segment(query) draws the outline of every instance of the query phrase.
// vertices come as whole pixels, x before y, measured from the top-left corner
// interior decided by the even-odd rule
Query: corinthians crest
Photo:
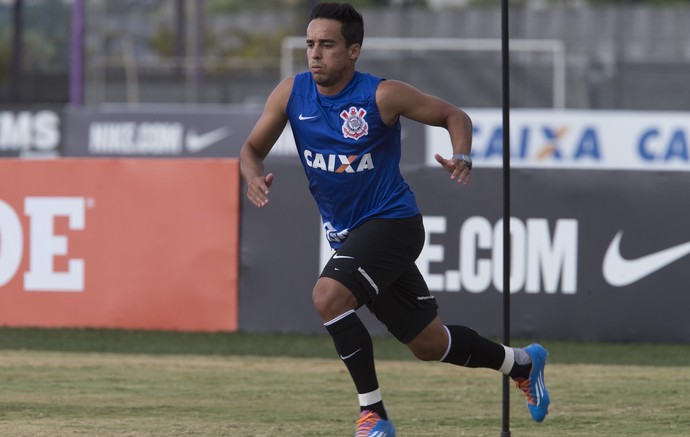
[[[341,112],[340,116],[345,120],[342,127],[342,131],[345,138],[352,138],[356,140],[368,134],[368,125],[364,118],[367,112],[363,107],[358,109],[353,106],[346,111],[345,110]]]

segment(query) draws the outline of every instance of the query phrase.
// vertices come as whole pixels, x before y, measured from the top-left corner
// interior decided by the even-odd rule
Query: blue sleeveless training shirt
[[[375,99],[376,90],[382,79],[365,73],[356,72],[349,84],[336,96],[327,96],[319,94],[310,72],[295,75],[291,94],[287,106],[287,113],[300,158],[307,176],[311,193],[319,209],[327,238],[333,248],[337,249],[351,231],[370,218],[405,218],[420,214],[414,195],[400,173],[399,166],[401,155],[400,122],[388,127],[381,119]]]

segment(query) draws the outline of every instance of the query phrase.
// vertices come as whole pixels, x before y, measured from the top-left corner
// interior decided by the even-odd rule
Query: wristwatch
[[[456,154],[451,157],[460,161],[464,162],[469,171],[470,170],[471,170],[473,165],[472,162],[470,155],[466,154]]]

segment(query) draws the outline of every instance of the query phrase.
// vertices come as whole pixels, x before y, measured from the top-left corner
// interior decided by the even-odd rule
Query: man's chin
[[[320,86],[327,87],[332,85],[332,83],[328,78],[321,74],[312,72],[312,77],[315,83]]]

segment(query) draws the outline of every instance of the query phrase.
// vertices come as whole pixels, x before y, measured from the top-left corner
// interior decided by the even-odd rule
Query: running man
[[[450,179],[462,185],[470,184],[472,165],[471,157],[472,122],[464,111],[401,81],[385,80],[354,69],[363,43],[363,18],[350,4],[322,3],[312,9],[306,35],[308,71],[283,80],[270,94],[263,112],[241,150],[241,172],[247,187],[247,197],[259,209],[269,204],[269,189],[274,181],[274,174],[264,172],[264,160],[289,121],[311,192],[321,215],[325,234],[334,252],[315,284],[312,295],[314,305],[334,343],[336,350],[349,372],[356,388],[360,407],[355,436],[394,437],[395,429],[386,411],[377,379],[371,337],[355,310],[365,305],[419,360],[444,362],[465,367],[494,369],[510,376],[526,396],[528,408],[534,420],[541,423],[547,414],[550,398],[543,381],[547,351],[537,343],[521,349],[507,347],[481,336],[470,327],[443,324],[437,312],[438,307],[415,263],[422,249],[425,236],[421,214],[411,190],[400,173],[401,143],[400,117],[447,129],[453,146],[451,158],[435,155],[436,162],[450,174]]]

